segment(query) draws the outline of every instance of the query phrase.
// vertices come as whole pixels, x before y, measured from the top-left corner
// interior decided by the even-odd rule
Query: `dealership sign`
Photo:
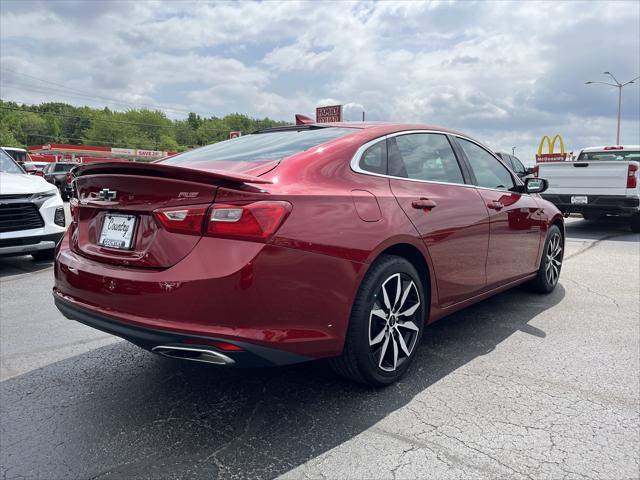
[[[332,106],[316,107],[316,123],[341,122],[342,120],[342,105],[336,105]]]
[[[551,139],[548,135],[543,136],[540,142],[536,158],[536,162],[541,163],[548,162],[565,161],[569,155],[565,153],[564,143],[562,138],[558,133]],[[554,153],[556,141],[559,141],[560,153]],[[545,141],[548,147],[548,153],[542,153]]]

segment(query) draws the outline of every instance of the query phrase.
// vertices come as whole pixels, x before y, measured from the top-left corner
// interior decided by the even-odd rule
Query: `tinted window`
[[[514,171],[518,173],[525,173],[526,171],[524,165],[520,162],[518,158],[514,156],[510,156],[511,159]]]
[[[636,151],[622,150],[615,151],[610,149],[609,151],[591,152],[582,152],[576,161],[640,161],[640,152]]]
[[[73,164],[56,164],[55,167],[55,172],[67,172],[71,170],[75,165]]]
[[[8,155],[4,150],[0,149],[0,173],[17,174],[23,174],[25,173],[16,163],[11,156]]]
[[[220,142],[177,155],[164,160],[164,164],[180,164],[184,162],[213,161],[247,161],[278,160],[305,151],[321,144],[358,131],[350,128],[343,128],[327,127],[308,130],[294,130],[253,134]]]
[[[386,141],[383,140],[368,148],[361,157],[359,165],[362,170],[380,174],[387,174],[387,154]]]
[[[439,134],[420,133],[396,136],[388,140],[389,174],[393,176],[420,180],[453,183],[464,184],[464,179],[458,163],[451,146],[445,135]]]
[[[513,179],[507,169],[495,158],[488,152],[479,146],[469,141],[459,138],[458,141],[464,152],[473,170],[479,186],[494,189],[508,190],[514,187]]]

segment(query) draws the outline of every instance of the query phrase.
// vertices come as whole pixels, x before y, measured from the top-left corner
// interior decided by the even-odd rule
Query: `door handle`
[[[429,210],[436,207],[437,203],[434,201],[427,198],[421,198],[418,200],[414,200],[412,203],[412,207],[416,209]]]
[[[501,210],[503,207],[504,209],[504,204],[498,201],[492,201],[487,204],[487,206],[488,208],[496,210]]]

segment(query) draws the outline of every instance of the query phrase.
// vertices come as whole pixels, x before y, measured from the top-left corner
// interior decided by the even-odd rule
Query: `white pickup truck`
[[[586,147],[578,153],[575,161],[540,163],[534,167],[534,175],[549,181],[549,188],[541,196],[553,203],[565,214],[580,213],[586,219],[594,219],[609,215],[624,216],[629,218],[632,231],[640,233],[640,182],[639,178],[640,156],[640,146],[636,145]]]

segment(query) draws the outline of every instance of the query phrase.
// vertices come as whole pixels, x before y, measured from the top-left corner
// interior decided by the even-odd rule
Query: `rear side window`
[[[383,140],[368,148],[360,158],[359,166],[362,170],[383,175],[387,173],[387,150],[386,141]]]
[[[55,172],[67,172],[71,170],[75,165],[71,164],[56,164],[55,167]]]
[[[576,161],[640,161],[640,151],[607,150],[609,151],[591,152],[582,152]]]
[[[213,161],[255,161],[278,160],[305,151],[322,144],[357,131],[351,128],[326,127],[306,130],[293,130],[255,134],[240,137],[220,142],[177,155],[166,159],[162,163],[172,165],[179,165],[184,162]]]
[[[518,158],[514,156],[511,156],[511,162],[513,166],[514,171],[517,173],[521,173],[521,174],[526,172],[524,165],[520,162]]]
[[[388,140],[389,172],[391,176],[420,180],[461,184],[465,183],[461,170],[451,146],[445,134],[417,133],[393,137]]]
[[[472,168],[479,186],[492,189],[503,190],[511,190],[514,186],[513,178],[507,169],[499,161],[483,148],[471,142],[461,138],[457,139],[466,156]]]

